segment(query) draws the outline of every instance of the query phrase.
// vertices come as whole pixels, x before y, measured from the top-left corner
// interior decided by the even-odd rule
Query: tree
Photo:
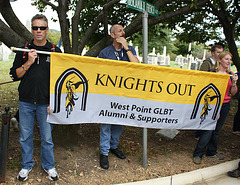
[[[240,60],[235,40],[239,40],[239,32],[240,26],[239,21],[240,11],[239,0],[210,0],[207,4],[197,11],[193,12],[192,14],[188,14],[182,15],[178,18],[172,19],[168,22],[169,26],[173,29],[180,28],[181,30],[179,34],[177,34],[177,38],[182,41],[189,42],[193,42],[204,43],[210,40],[214,40],[217,42],[227,43],[227,47],[233,56],[233,62],[239,71],[240,69]],[[225,39],[221,38],[224,33]],[[177,25],[175,21],[178,21]]]
[[[157,52],[162,52],[165,45],[167,48],[167,52],[170,53],[171,53],[173,49],[173,45],[171,39],[171,31],[159,24],[152,26],[150,30],[149,28],[148,35],[148,51],[150,51],[151,52],[153,48],[155,48]],[[136,46],[142,46],[143,40],[143,35],[141,30],[139,33],[136,33],[132,35],[129,39],[130,40],[134,43],[132,44]],[[143,50],[143,48],[141,47],[139,49],[139,54],[142,54]]]
[[[33,37],[29,31],[27,29],[19,20],[14,13],[11,7],[9,0],[0,0],[0,10],[1,14],[9,26],[7,26],[1,19],[0,22],[0,40],[8,46],[8,47],[13,46],[19,46],[26,42],[26,40],[31,40]]]
[[[238,29],[240,28],[238,23],[239,21],[240,12],[240,8],[238,0],[224,2],[219,0],[217,3],[218,6],[214,6],[213,3],[209,3],[209,11],[210,11],[218,18],[221,25],[222,25],[224,34],[226,38],[228,44],[229,50],[232,53],[233,57],[233,61],[238,70],[240,69],[240,59],[239,55],[237,51],[237,47],[234,39],[238,36],[237,33],[238,33],[237,30]]]
[[[59,39],[61,38],[61,33],[59,31],[53,30],[50,29],[47,35],[47,40],[48,40],[52,43],[56,45],[60,44],[59,43]]]
[[[102,0],[97,1],[69,0],[57,0],[53,3],[47,0],[38,0],[34,3],[42,12],[46,6],[50,6],[53,10],[57,12],[59,20],[64,49],[65,52],[69,53],[80,54],[86,45],[90,46],[90,49],[86,55],[91,56],[97,56],[102,49],[111,43],[111,39],[108,34],[108,24],[121,23],[125,25],[126,37],[130,36],[142,30],[142,14],[126,7],[126,6],[119,3],[120,0],[110,0],[106,1]],[[3,17],[9,25],[9,27],[0,20],[0,40],[4,42],[8,46],[16,46],[32,39],[31,34],[27,30],[20,22],[15,15],[8,0],[0,0],[0,11]],[[164,21],[180,15],[192,13],[201,6],[205,5],[208,0],[193,0],[195,1],[186,0],[182,1],[178,0],[173,1],[171,0],[157,0],[154,4],[159,7],[160,16],[158,18],[149,16],[149,29],[154,25],[158,24]],[[67,13],[69,10],[73,10],[73,15],[71,19],[67,17]],[[10,34],[13,41],[11,43],[8,39]],[[70,38],[70,31],[72,36],[72,41]],[[153,0],[149,0],[152,4]]]
[[[181,41],[180,41],[176,39],[173,44],[174,44],[175,48],[173,51],[173,53],[177,55],[181,55],[185,56],[189,54],[192,54],[192,56],[198,58],[202,58],[203,56],[204,48],[203,44],[199,44],[193,43],[191,45],[191,50],[189,53],[188,49],[189,51],[189,43]]]

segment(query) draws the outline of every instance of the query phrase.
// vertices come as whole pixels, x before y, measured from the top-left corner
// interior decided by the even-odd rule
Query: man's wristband
[[[131,49],[129,47],[126,51],[125,49],[126,52],[131,51]]]
[[[26,71],[28,70],[24,67],[24,66],[23,64],[22,67],[25,72]]]

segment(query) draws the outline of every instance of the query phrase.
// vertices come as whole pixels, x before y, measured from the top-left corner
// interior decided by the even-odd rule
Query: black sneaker
[[[100,154],[100,166],[104,169],[108,169],[109,167],[109,165],[108,156]]]
[[[47,170],[44,169],[47,174],[48,172],[48,176],[50,180],[54,181],[58,180],[59,177],[57,172],[55,168],[51,168],[53,169]]]
[[[20,181],[26,181],[28,179],[28,175],[32,169],[21,169],[21,170],[17,176],[17,179]]]
[[[234,169],[236,170],[230,171],[227,173],[230,177],[239,178],[240,176],[240,171],[238,169]]]
[[[117,148],[115,149],[110,149],[111,154],[112,153],[117,157],[121,159],[125,159],[126,157],[124,153]]]

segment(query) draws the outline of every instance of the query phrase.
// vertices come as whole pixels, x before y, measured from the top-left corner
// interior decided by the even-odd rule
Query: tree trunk
[[[72,18],[72,42],[73,54],[77,54],[81,55],[81,53],[78,53],[79,37],[79,27],[80,13],[83,8],[83,0],[81,0],[77,2],[76,9],[74,16]]]
[[[233,26],[230,25],[230,26],[226,28],[227,27],[223,27],[224,34],[226,38],[228,44],[229,50],[233,56],[232,58],[233,62],[239,72],[240,66],[240,58],[238,52],[238,51],[234,38],[234,30]]]
[[[9,29],[6,29],[7,25],[2,22],[0,27],[0,31],[3,32],[4,32],[7,30],[9,30],[5,33],[1,35],[6,35],[11,34],[5,38],[1,38],[1,40],[6,40],[6,42],[3,42],[8,46],[17,46],[24,45],[26,41],[31,41],[33,38],[32,34],[28,30],[19,20],[14,13],[10,4],[9,0],[0,0],[0,12],[2,15],[4,19],[10,27]],[[8,42],[7,40],[8,38],[9,40]],[[13,40],[17,39],[16,40],[16,41]]]
[[[88,41],[92,33],[94,33],[94,32],[98,27],[99,23],[104,20],[104,12],[105,11],[107,11],[113,7],[115,3],[119,2],[121,0],[110,0],[112,1],[108,1],[103,7],[104,7],[104,11],[100,12],[98,16],[96,17],[94,21],[91,25],[86,31],[83,35],[79,43],[78,49],[78,53],[81,53]],[[101,40],[105,41],[106,39],[106,37],[105,37]],[[98,46],[96,46],[94,50],[97,48],[98,48]],[[92,52],[95,53],[95,52],[96,51]],[[99,47],[100,48],[101,48],[101,46]],[[102,50],[98,51],[99,52]]]
[[[69,19],[67,19],[67,2],[66,0],[57,1],[59,2],[59,5],[57,9],[58,16],[61,30],[61,34],[63,43],[64,51],[66,53],[72,53],[72,48],[70,43],[70,39],[69,32],[70,26]]]
[[[111,44],[112,43],[112,39],[108,34],[108,38],[103,39],[101,40],[92,47],[85,55],[86,56],[90,56],[94,57],[98,56],[99,52],[107,46]]]
[[[1,20],[0,21],[0,39],[5,45],[9,47],[9,48],[14,46],[15,47],[19,47],[25,44],[27,41],[25,40],[17,34],[11,29]]]

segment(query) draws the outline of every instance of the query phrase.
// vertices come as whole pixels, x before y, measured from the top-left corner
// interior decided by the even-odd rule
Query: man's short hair
[[[219,45],[215,45],[211,47],[211,52],[215,52],[217,47],[219,49],[224,49],[223,46]]]
[[[45,21],[47,24],[48,27],[48,20],[45,15],[41,14],[36,14],[36,15],[32,17],[31,21],[31,25],[32,24],[34,20],[39,19]]]
[[[111,32],[109,33],[113,33],[114,29],[114,26],[117,24],[115,24],[111,26],[109,31]]]
[[[109,31],[111,32],[109,33],[113,33],[114,32],[114,28],[116,25],[120,25],[123,26],[120,24],[116,24],[112,25]]]
[[[222,42],[218,42],[213,45],[219,45],[223,47],[224,49],[225,47],[225,46]]]

